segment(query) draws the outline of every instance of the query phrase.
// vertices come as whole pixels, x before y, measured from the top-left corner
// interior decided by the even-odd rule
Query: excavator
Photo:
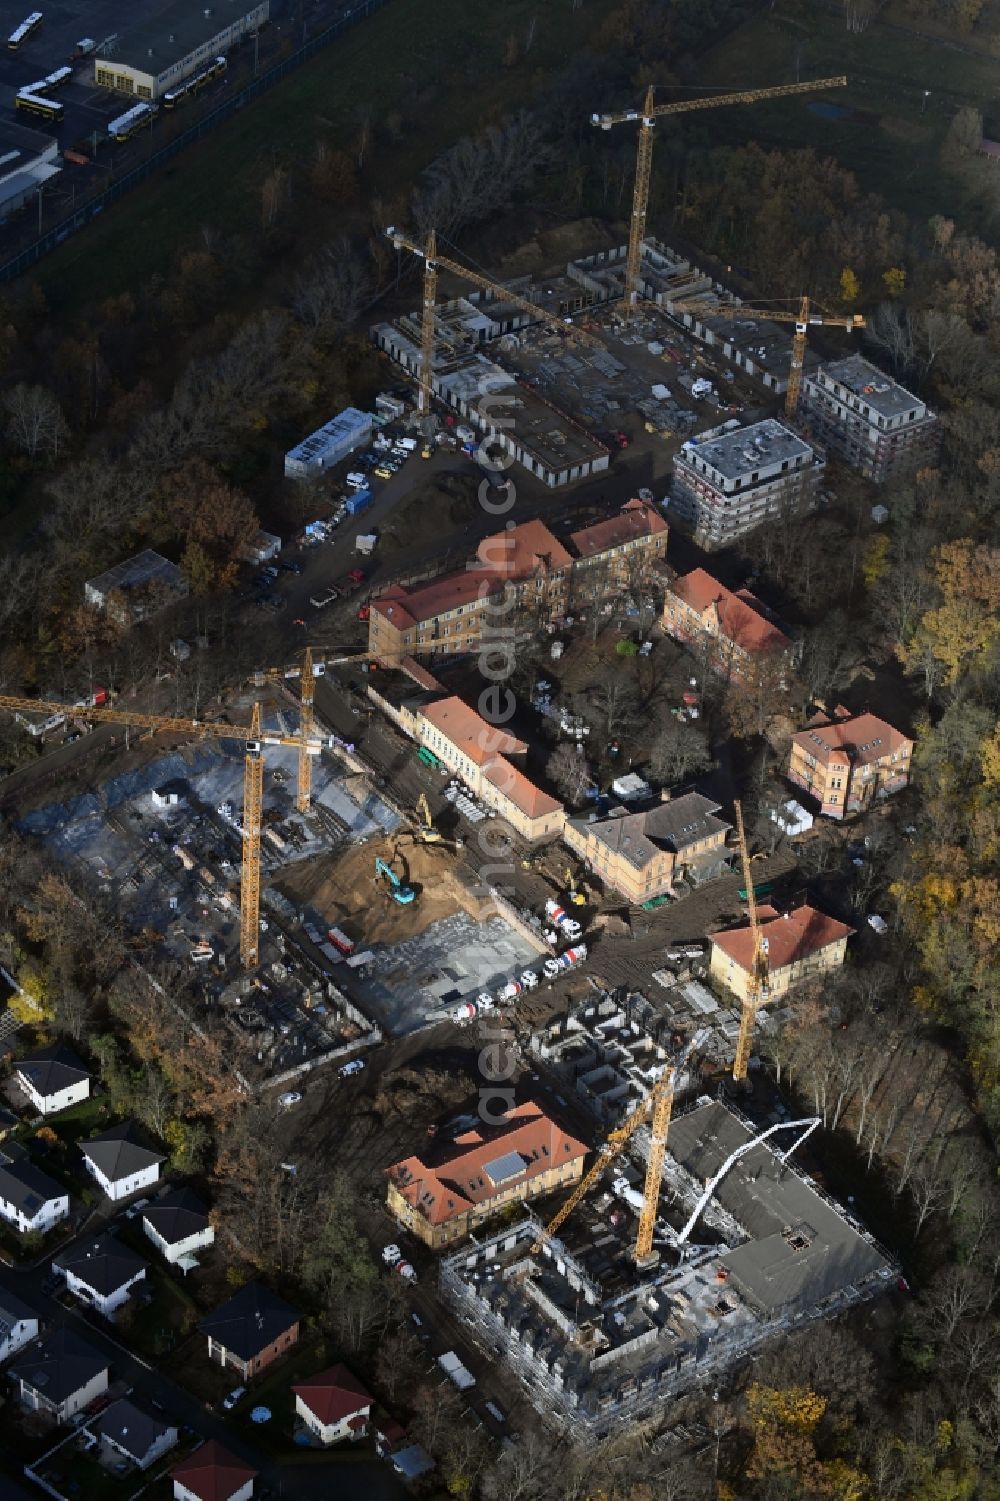
[[[567,898],[571,904],[578,906],[586,906],[587,896],[578,884],[578,879],[568,866],[564,872],[564,883],[567,889]]]
[[[423,819],[423,823],[419,827],[415,837],[419,843],[428,844],[436,844],[441,842],[442,836],[434,825],[429,804],[425,794],[421,793],[417,800],[416,809]]]
[[[380,857],[375,858],[375,879],[383,881],[392,900],[401,905],[408,905],[413,903],[416,894],[413,888],[406,882],[393,870],[391,865]]]

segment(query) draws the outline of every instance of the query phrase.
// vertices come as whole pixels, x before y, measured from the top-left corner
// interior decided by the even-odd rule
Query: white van
[[[356,491],[366,488],[367,484],[367,478],[363,473],[357,472],[351,472],[346,475],[345,482],[347,486]]]

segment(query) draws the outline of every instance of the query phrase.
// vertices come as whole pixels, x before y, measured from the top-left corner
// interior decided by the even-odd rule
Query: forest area
[[[209,1022],[193,1031],[186,975],[164,969],[92,891],[81,891],[9,828],[0,841],[0,962],[17,970],[46,1032],[67,1035],[98,1060],[115,1114],[134,1114],[169,1145],[173,1166],[204,1180],[243,1248],[233,1280],[261,1271],[300,1288],[318,1325],[364,1368],[387,1401],[412,1392],[412,1433],[439,1456],[447,1494],[494,1501],[993,1501],[1000,1493],[1000,965],[1000,261],[996,247],[939,213],[915,218],[813,148],[713,144],[701,126],[679,127],[658,155],[649,229],[738,267],[759,298],[803,287],[829,307],[866,313],[865,352],[942,413],[941,459],[880,494],[892,517],[886,530],[863,524],[872,496],[847,475],[828,511],[761,529],[745,550],[762,583],[801,621],[800,682],[809,698],[835,696],[863,656],[899,675],[920,706],[906,837],[872,854],[866,882],[882,881],[891,932],[881,953],[800,996],[793,1025],[768,1041],[768,1063],[783,1091],[824,1118],[826,1148],[879,1236],[900,1256],[908,1284],[873,1312],[778,1341],[728,1388],[688,1404],[707,1439],[683,1461],[626,1436],[585,1457],[527,1432],[501,1453],[459,1421],[449,1393],[417,1377],[418,1353],[396,1282],[371,1258],[356,1185],[345,1174],[285,1176],[257,1106],[232,1084],[234,1062]],[[429,228],[487,265],[537,225],[589,216],[619,226],[631,201],[632,144],[600,138],[585,124],[595,100],[634,96],[648,84],[697,84],[699,54],[710,39],[736,30],[754,7],[729,0],[617,0],[602,6],[585,43],[532,83],[528,97],[427,159],[415,185],[393,175],[398,151],[430,109],[448,104],[445,80],[402,100],[395,115],[319,139],[304,157],[276,161],[258,185],[253,232],[210,221],[174,250],[167,274],[56,312],[32,279],[0,296],[0,521],[0,679],[6,692],[77,694],[97,681],[126,692],[149,680],[168,650],[162,624],[126,632],[83,606],[82,580],[144,546],[178,560],[192,585],[187,629],[210,634],[219,649],[176,671],[175,694],[194,710],[245,674],[251,649],[234,622],[235,557],[260,525],[301,526],[313,501],[306,485],[292,495],[275,480],[274,454],[339,406],[366,401],[379,379],[365,327],[400,275],[384,224]],[[789,708],[787,687],[762,678],[712,710],[765,774],[776,763],[764,730]],[[666,724],[656,744],[661,775],[683,778],[706,764],[704,739]],[[979,25],[980,0],[905,0],[907,16]],[[522,28],[505,35],[489,68],[531,74],[533,38]],[[27,752],[5,725],[0,759],[9,765]],[[965,151],[970,122],[957,120],[951,150]],[[571,23],[578,0],[556,0]]]

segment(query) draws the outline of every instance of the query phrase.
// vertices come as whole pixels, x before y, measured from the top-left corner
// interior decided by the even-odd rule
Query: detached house
[[[103,1234],[87,1245],[76,1244],[53,1261],[53,1270],[64,1273],[67,1288],[82,1302],[110,1318],[126,1301],[132,1288],[146,1277],[146,1263],[134,1252],[111,1234]]]
[[[694,650],[703,652],[709,669],[728,679],[740,677],[752,661],[787,654],[791,647],[791,640],[768,619],[761,603],[749,590],[730,591],[705,570],[699,568],[675,580],[666,590],[661,624],[665,632]]]
[[[529,1200],[573,1182],[581,1177],[587,1148],[545,1115],[538,1103],[528,1101],[509,1110],[494,1130],[472,1130],[456,1137],[446,1157],[427,1162],[415,1154],[385,1170],[389,1181],[387,1201],[391,1214],[433,1249],[455,1242],[508,1205]]]
[[[806,904],[782,914],[765,904],[757,910],[768,959],[768,998],[773,1000],[810,977],[841,966],[844,961],[847,940],[855,930]],[[709,974],[743,999],[747,998],[752,967],[753,940],[750,928],[746,926],[717,932],[711,938]]]
[[[34,1233],[44,1234],[69,1215],[69,1196],[65,1189],[32,1163],[24,1149],[13,1142],[0,1149],[0,1216],[23,1234]]]
[[[726,848],[726,836],[732,826],[716,817],[721,805],[699,793],[691,792],[661,802],[643,811],[631,812],[623,807],[612,810],[610,816],[593,821],[576,818],[567,820],[563,838],[568,847],[576,852],[602,880],[632,903],[640,903],[661,894],[675,895],[677,883],[687,878],[693,885],[726,873],[730,856]]]
[[[301,1314],[260,1283],[250,1283],[240,1289],[234,1296],[199,1323],[198,1329],[208,1337],[208,1357],[224,1367],[231,1367],[246,1379],[254,1377],[285,1353],[299,1339]]]
[[[120,1456],[140,1470],[146,1470],[178,1443],[178,1431],[175,1425],[169,1424],[128,1398],[121,1398],[105,1409],[98,1418],[88,1425],[90,1431],[100,1442],[107,1455],[114,1463]]]
[[[6,1361],[39,1335],[40,1319],[34,1309],[8,1290],[0,1288],[0,1362]]]
[[[143,1211],[142,1224],[144,1232],[169,1263],[179,1266],[186,1273],[198,1265],[197,1252],[214,1244],[215,1232],[209,1221],[207,1208],[194,1192],[186,1187],[180,1187],[151,1204]]]
[[[841,705],[830,714],[821,711],[792,739],[787,773],[790,780],[818,803],[821,814],[837,819],[866,810],[873,802],[892,795],[908,786],[914,742],[883,720],[868,712],[854,717]]]
[[[108,1390],[110,1364],[68,1326],[63,1325],[29,1347],[11,1369],[10,1375],[17,1384],[21,1403],[33,1410],[47,1414],[58,1422],[64,1423]]]
[[[257,1472],[217,1442],[211,1441],[202,1445],[170,1471],[174,1501],[251,1501]]]
[[[294,1386],[295,1410],[309,1431],[325,1446],[348,1440],[357,1440],[367,1435],[373,1399],[345,1365],[339,1364]]]
[[[109,1198],[118,1202],[155,1184],[159,1180],[160,1165],[166,1158],[146,1145],[135,1122],[124,1122],[87,1141],[82,1147],[85,1166]]]
[[[91,1075],[74,1052],[60,1043],[33,1052],[14,1065],[16,1079],[35,1109],[42,1115],[52,1115],[87,1099],[90,1093]]]

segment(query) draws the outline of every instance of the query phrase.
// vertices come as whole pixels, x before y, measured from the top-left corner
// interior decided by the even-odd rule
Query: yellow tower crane
[[[651,1108],[652,1112],[652,1138],[635,1252],[637,1264],[648,1264],[652,1258],[652,1242],[658,1205],[661,1179],[678,1073],[696,1049],[700,1048],[709,1035],[708,1029],[701,1029],[690,1039],[677,1059],[655,1084],[648,1099],[641,1100],[621,1125],[610,1132],[590,1168],[557,1212],[541,1231],[530,1248],[533,1255],[539,1253],[547,1240],[554,1236],[600,1176],[644,1123]]]
[[[253,969],[259,961],[260,853],[263,791],[263,748],[271,744],[300,749],[302,738],[261,732],[260,704],[254,703],[250,726],[205,722],[194,719],[158,715],[108,706],[88,708],[57,702],[2,694],[0,708],[16,712],[75,715],[91,722],[118,724],[177,734],[189,739],[245,739],[243,831],[240,907],[240,960],[246,969]],[[314,739],[309,746],[309,755],[319,755],[321,747],[319,741]]]
[[[264,669],[253,674],[253,685],[260,687],[267,683],[296,679],[300,681],[299,751],[297,767],[297,792],[296,807],[301,814],[308,812],[311,804],[312,758],[310,747],[315,737],[314,698],[316,678],[323,676],[326,670],[326,662],[314,660],[312,647],[306,646],[301,666]]]
[[[752,868],[747,844],[741,802],[734,803],[738,841],[753,945],[750,972],[741,1010],[741,1021],[733,1067],[734,1082],[743,1082],[747,1076],[754,1026],[759,1005],[768,998],[768,964],[767,941],[761,932],[753,883]]]
[[[535,320],[553,327],[577,342],[596,349],[604,348],[599,340],[561,317],[550,313],[525,297],[438,252],[435,231],[430,231],[425,245],[420,245],[394,226],[389,226],[385,232],[397,250],[404,249],[424,260],[424,272],[421,328],[421,356],[418,409],[421,414],[429,413],[432,393],[433,359],[435,336],[435,309],[438,270],[445,270],[484,290],[494,293],[509,303],[529,313]]]
[[[605,130],[622,123],[639,123],[639,130],[632,210],[623,299],[623,317],[626,322],[633,316],[638,302],[641,270],[641,254],[644,241],[651,175],[653,142],[656,121],[663,116],[710,109],[728,105],[749,104],[771,99],[821,91],[825,89],[846,86],[848,80],[844,75],[805,83],[762,88],[656,105],[654,85],[648,88],[643,109],[591,115],[591,124]]]
[[[866,321],[861,314],[818,314],[812,311],[810,297],[803,296],[798,311],[764,309],[742,304],[719,304],[708,301],[690,300],[665,303],[660,310],[680,318],[687,314],[703,314],[731,319],[760,318],[774,322],[794,324],[794,331],[784,412],[788,418],[795,418],[801,386],[807,343],[807,331],[810,326],[836,326],[851,332],[866,328]]]

